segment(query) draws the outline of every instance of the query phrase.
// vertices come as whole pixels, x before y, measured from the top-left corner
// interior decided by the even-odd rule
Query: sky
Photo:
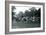
[[[13,10],[14,13],[15,11],[17,15],[21,10],[24,14],[25,10],[31,11],[29,9],[33,7],[27,6],[29,7],[19,6],[15,6],[16,9]],[[40,8],[35,8],[38,10]]]

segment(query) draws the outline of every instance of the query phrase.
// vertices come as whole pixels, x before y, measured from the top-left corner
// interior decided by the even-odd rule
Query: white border
[[[32,31],[39,30],[43,30],[43,6],[41,5],[30,5],[18,4],[9,4],[9,32],[13,32],[20,31]],[[11,20],[12,16],[12,11],[11,10],[12,6],[27,6],[36,7],[40,7],[41,9],[41,27],[39,28],[26,28],[16,29],[12,29],[12,18]]]

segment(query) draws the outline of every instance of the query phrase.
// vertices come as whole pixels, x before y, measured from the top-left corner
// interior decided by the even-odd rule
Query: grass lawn
[[[12,24],[12,28],[29,28],[40,27],[40,23],[36,21],[33,22],[29,21],[22,21],[18,22],[14,20],[14,22]]]

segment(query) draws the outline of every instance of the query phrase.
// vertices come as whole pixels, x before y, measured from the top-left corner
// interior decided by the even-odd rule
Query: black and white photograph
[[[22,6],[18,7],[20,6],[15,7],[17,6],[12,6],[12,28],[29,28],[33,27],[31,28],[36,27],[40,27],[40,16],[41,8],[31,7],[26,7]]]
[[[43,12],[42,11],[43,8],[42,8],[42,5],[24,5],[24,4],[10,4],[10,7],[9,8],[10,8],[10,16],[9,16],[10,17],[10,27],[11,29],[23,29],[24,28],[24,29],[28,29],[28,28],[41,28],[43,26],[41,21],[43,21],[43,19],[42,18],[43,16],[42,15],[44,15],[42,14]],[[11,17],[10,16],[11,16]],[[40,30],[40,29],[39,30]]]

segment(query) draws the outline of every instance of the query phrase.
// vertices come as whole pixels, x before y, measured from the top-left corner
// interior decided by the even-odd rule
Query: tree
[[[15,8],[16,10],[15,6],[12,6],[12,20],[15,18],[14,16],[16,12],[13,12],[14,10]]]
[[[12,13],[15,8],[16,10],[15,6],[12,6]]]
[[[35,13],[36,18],[37,17],[40,17],[40,7]]]
[[[33,7],[28,10],[34,11],[37,9],[34,7]]]
[[[25,14],[26,15],[23,15],[28,17],[29,15],[29,11],[27,10],[26,9]]]
[[[37,12],[37,17],[39,17],[38,20],[39,24],[40,22],[40,16],[41,8],[39,8]]]
[[[31,13],[32,18],[34,15],[35,17],[35,12],[37,11],[35,7],[33,7],[29,9]]]
[[[39,8],[38,11],[38,17],[40,17],[41,8]]]
[[[19,17],[23,17],[23,13],[24,12],[20,11],[17,16]]]
[[[12,17],[13,15],[14,17],[15,13],[14,11],[13,13],[14,9],[16,9],[15,6],[12,6]]]

